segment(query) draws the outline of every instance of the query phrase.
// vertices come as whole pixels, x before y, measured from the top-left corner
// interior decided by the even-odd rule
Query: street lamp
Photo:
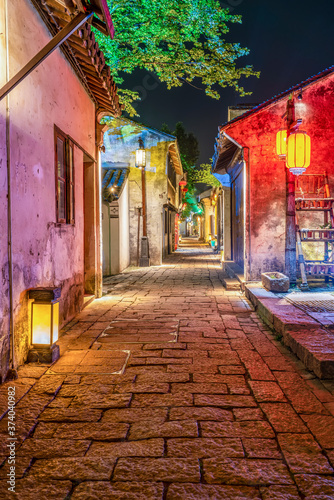
[[[143,229],[143,233],[141,241],[141,246],[140,259],[139,263],[140,267],[146,267],[150,265],[149,248],[147,233],[147,223],[146,200],[146,176],[145,172],[146,162],[146,152],[144,146],[143,140],[139,137],[139,147],[136,151],[136,167],[141,169],[142,191],[142,207]]]

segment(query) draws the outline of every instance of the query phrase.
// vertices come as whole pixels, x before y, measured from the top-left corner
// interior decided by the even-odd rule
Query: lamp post
[[[141,248],[139,264],[140,267],[146,267],[150,265],[149,248],[147,233],[147,222],[146,199],[146,175],[145,171],[146,163],[146,152],[144,146],[143,140],[139,137],[139,147],[136,151],[136,167],[141,169],[142,195],[142,208],[143,228],[143,232],[141,240]]]

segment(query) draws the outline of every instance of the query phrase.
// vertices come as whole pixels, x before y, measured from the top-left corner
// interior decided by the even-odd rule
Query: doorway
[[[232,180],[231,189],[231,193],[232,197],[231,201],[232,229],[232,258],[234,262],[244,269],[244,214],[244,166],[238,172],[236,177]]]

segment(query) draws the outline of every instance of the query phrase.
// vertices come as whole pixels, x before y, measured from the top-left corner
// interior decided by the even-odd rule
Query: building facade
[[[230,206],[230,227],[225,223],[224,231],[225,237],[229,235],[231,251],[231,258],[243,271],[246,280],[258,280],[264,271],[277,271],[286,272],[293,280],[296,269],[296,250],[295,241],[290,241],[293,235],[289,228],[294,228],[294,206],[288,207],[289,182],[287,180],[287,169],[284,160],[279,159],[276,153],[276,135],[279,130],[287,128],[286,120],[288,100],[293,102],[296,124],[300,130],[306,131],[311,139],[311,163],[307,170],[299,179],[303,178],[307,175],[328,175],[330,193],[334,193],[334,164],[332,156],[332,147],[334,132],[334,100],[333,96],[334,84],[334,71],[332,67],[252,109],[220,127],[212,169],[214,174],[229,174],[230,188],[223,193],[228,199],[225,204]],[[293,184],[297,182],[298,176],[293,176]],[[301,191],[297,196],[304,196]]]
[[[112,120],[109,124],[109,129],[104,136],[105,151],[102,155],[102,167],[105,172],[125,168],[129,170],[128,177],[129,196],[128,194],[129,223],[127,227],[125,221],[121,223],[122,227],[129,228],[129,246],[121,245],[124,262],[129,260],[131,265],[138,265],[140,251],[139,246],[143,234],[142,213],[143,194],[142,187],[142,171],[136,167],[136,151],[139,147],[139,138],[143,141],[146,157],[145,177],[146,189],[147,234],[149,243],[150,265],[161,265],[163,257],[174,251],[177,237],[177,216],[180,208],[181,198],[179,182],[182,177],[182,168],[177,143],[175,137],[126,119],[120,119]],[[104,232],[104,245],[108,236]]]
[[[66,47],[54,51],[0,102],[0,264],[2,279],[0,294],[0,375],[3,382],[10,367],[14,369],[25,361],[31,342],[31,304],[29,290],[41,287],[61,287],[59,326],[67,322],[83,307],[85,294],[99,296],[102,277],[100,256],[99,161],[102,128],[99,124],[99,116],[105,113],[118,115],[120,111],[115,86],[88,23],[84,23],[67,41]],[[11,0],[6,11],[4,2],[0,1],[0,59],[7,62],[6,71],[1,71],[0,81],[1,88],[40,50],[46,46],[61,27],[71,20],[70,12],[60,3],[23,0]]]

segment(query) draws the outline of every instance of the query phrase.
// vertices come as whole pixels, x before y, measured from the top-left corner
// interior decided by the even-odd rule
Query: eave
[[[222,175],[226,174],[226,173],[230,174],[233,169],[238,161],[242,148],[242,146],[237,143],[230,137],[226,134],[220,132],[216,139],[215,148],[215,153],[213,157],[212,170],[212,174],[216,173]]]
[[[181,160],[178,147],[177,142],[173,142],[169,147],[169,151],[172,161],[174,169],[176,173],[182,176],[183,172]]]
[[[108,65],[106,64],[104,56],[97,43],[93,32],[89,23],[86,23],[72,35],[67,40],[61,47],[65,55],[75,70],[86,89],[96,105],[97,113],[101,115],[105,114],[109,114],[113,116],[120,116],[122,111],[117,94],[117,88],[114,82]],[[73,17],[73,13],[66,5],[73,2],[70,0],[32,0],[32,2],[40,14],[53,36],[70,22]],[[102,9],[100,0],[92,0],[90,3],[82,1],[77,1],[77,12],[86,8],[85,4],[92,8],[93,12],[97,11],[98,19],[92,16],[92,24],[96,26],[96,22],[101,23],[101,32],[104,25],[106,33],[113,29],[111,19],[109,14],[110,22],[106,23],[100,20],[106,17],[105,13]]]

